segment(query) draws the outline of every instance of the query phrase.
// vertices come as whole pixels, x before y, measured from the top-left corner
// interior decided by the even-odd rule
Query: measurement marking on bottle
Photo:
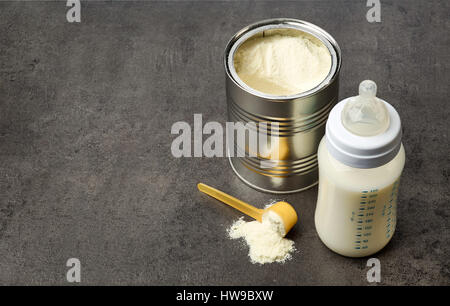
[[[371,236],[372,225],[360,226],[363,224],[369,224],[373,223],[373,212],[371,211],[375,209],[375,207],[378,189],[374,189],[369,191],[364,189],[361,193],[360,198],[359,212],[357,213],[356,224],[357,224],[356,228],[357,232],[355,235],[354,249],[359,250],[363,250],[368,248],[369,239],[367,238]],[[352,216],[351,220],[354,221],[355,212],[352,212]],[[367,213],[363,212],[367,209]],[[364,239],[360,240],[362,236]]]
[[[393,231],[393,228],[395,225],[394,207],[396,203],[398,191],[398,186],[399,180],[397,180],[393,183],[391,193],[388,201],[389,205],[388,207],[385,203],[382,213],[382,216],[387,216],[386,225],[386,233],[385,231],[386,238],[390,238]]]

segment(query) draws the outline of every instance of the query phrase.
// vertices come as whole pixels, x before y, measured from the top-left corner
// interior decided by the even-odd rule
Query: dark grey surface
[[[258,192],[244,185],[232,172],[226,158],[173,158],[170,152],[172,123],[183,120],[192,123],[194,113],[202,113],[204,121],[226,122],[226,110],[222,53],[228,39],[243,26],[258,20],[273,17],[293,17],[313,22],[330,32],[341,45],[343,56],[340,99],[355,94],[360,80],[369,78],[377,81],[380,96],[395,106],[402,117],[407,162],[400,188],[397,231],[391,243],[375,257],[381,260],[382,284],[450,284],[449,135],[449,1],[382,1],[382,23],[373,25],[366,21],[366,1],[331,1],[259,2],[82,2],[82,24],[68,24],[65,2],[0,2],[0,284],[66,284],[66,260],[71,257],[80,258],[82,266],[82,284],[290,285],[323,284],[366,284],[367,259],[344,258],[328,250],[320,241],[314,229],[313,219],[317,189],[282,197],[294,205],[300,215],[299,223],[290,235],[298,249],[292,260],[284,264],[251,265],[242,242],[227,239],[225,229],[241,214],[197,192],[195,183],[202,181],[262,207],[276,196]]]

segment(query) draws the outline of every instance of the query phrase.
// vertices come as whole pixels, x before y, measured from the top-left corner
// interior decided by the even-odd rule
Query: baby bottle
[[[326,246],[338,254],[351,257],[361,257],[371,255],[382,249],[391,239],[396,227],[396,210],[399,181],[405,162],[405,154],[401,139],[401,124],[399,115],[391,105],[376,97],[376,85],[373,81],[367,80],[360,83],[358,96],[347,98],[336,105],[332,110],[326,125],[326,132],[319,146],[318,152],[319,172],[319,186],[318,199],[315,214],[315,224],[319,237]]]

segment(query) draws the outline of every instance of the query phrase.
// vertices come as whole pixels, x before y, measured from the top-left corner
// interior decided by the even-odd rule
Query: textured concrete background
[[[382,1],[382,23],[372,24],[366,22],[366,0],[330,1],[258,2],[82,2],[82,24],[68,24],[65,2],[0,2],[0,284],[65,284],[66,260],[71,257],[80,258],[82,265],[82,284],[289,285],[340,284],[366,285],[367,259],[348,259],[333,253],[321,243],[315,231],[313,221],[317,188],[283,198],[294,204],[300,215],[300,222],[290,235],[299,251],[286,264],[253,265],[248,262],[246,247],[240,242],[227,240],[225,229],[241,214],[197,192],[195,183],[202,181],[262,207],[276,196],[258,192],[244,185],[232,172],[225,158],[173,158],[170,152],[172,123],[182,120],[192,122],[194,113],[202,113],[204,121],[226,122],[226,109],[222,53],[228,39],[244,25],[269,17],[294,17],[312,22],[328,30],[341,45],[343,56],[340,98],[354,95],[361,80],[369,78],[378,82],[380,96],[395,106],[402,117],[407,162],[400,189],[397,232],[389,245],[376,256],[382,263],[382,284],[450,284],[449,167],[449,22],[449,1]]]

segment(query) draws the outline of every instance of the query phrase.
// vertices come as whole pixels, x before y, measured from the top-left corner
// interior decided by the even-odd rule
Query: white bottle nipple
[[[359,88],[359,95],[351,98],[349,100],[342,111],[341,116],[342,123],[347,130],[356,135],[363,136],[374,136],[382,133],[388,129],[390,123],[388,110],[383,102],[376,97],[376,92],[377,88],[376,83],[370,80],[365,80],[360,83]]]

